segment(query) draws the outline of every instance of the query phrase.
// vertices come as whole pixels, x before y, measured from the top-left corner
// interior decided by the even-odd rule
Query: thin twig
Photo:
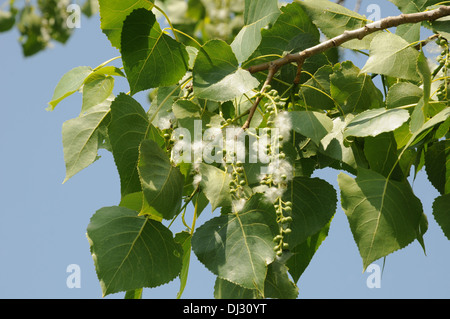
[[[439,36],[438,34],[434,34],[430,36],[427,39],[420,41],[419,42],[414,48],[418,50],[421,50],[423,46],[427,45],[427,44],[435,39]]]
[[[307,58],[322,53],[331,48],[339,46],[346,42],[356,39],[362,40],[366,36],[377,31],[383,30],[404,24],[411,23],[416,23],[424,21],[432,21],[450,15],[450,6],[442,6],[436,9],[424,12],[405,14],[385,18],[367,25],[361,28],[353,30],[347,30],[342,34],[326,41],[297,53],[292,53],[278,59],[268,62],[252,66],[246,69],[251,73],[254,73],[269,70],[266,80],[260,92],[264,92],[265,88],[270,84],[276,72],[284,65],[296,62],[298,70],[294,82],[299,81],[302,65]],[[247,129],[250,125],[254,113],[258,105],[261,100],[261,96],[258,97],[250,110],[248,118],[242,128]],[[344,1],[337,1],[338,4]]]
[[[252,119],[257,107],[262,99],[262,95],[265,91],[268,85],[269,85],[277,71],[279,67],[275,64],[271,64],[268,69],[268,74],[266,79],[260,91],[260,93],[257,97],[249,112],[249,115],[246,121],[242,127],[243,130],[249,128]]]

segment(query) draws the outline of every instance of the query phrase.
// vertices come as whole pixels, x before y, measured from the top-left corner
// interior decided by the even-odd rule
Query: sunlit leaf
[[[409,119],[409,112],[404,109],[388,109],[380,108],[365,111],[355,116],[348,124],[344,132],[344,138],[351,136],[357,136],[361,137],[370,136],[375,136],[384,132],[392,131],[399,127]]]
[[[153,1],[149,0],[99,0],[101,28],[110,41],[113,47],[120,49],[121,43],[121,35],[124,21],[128,15],[138,8],[144,8],[149,11],[153,6]]]
[[[128,16],[124,22],[121,41],[121,50],[124,67],[131,90],[131,95],[140,91],[161,86],[169,86],[178,82],[187,71],[189,57],[183,44],[180,43],[163,32],[160,28],[155,16],[152,12],[145,9],[137,9]]]
[[[237,60],[230,46],[225,42],[221,40],[211,40],[204,45],[199,52],[196,59],[193,70],[194,76],[193,80],[194,92],[198,98],[206,99],[223,102],[231,100],[244,94],[256,87],[259,83],[249,72],[240,68]]]
[[[96,270],[104,296],[122,291],[128,291],[148,287],[156,287],[172,280],[180,273],[181,265],[182,247],[176,243],[170,230],[159,222],[145,217],[138,216],[137,212],[124,207],[113,206],[100,209],[93,215],[87,228],[87,235]]]
[[[420,81],[420,77],[417,72],[416,67],[416,63],[419,53],[410,43],[401,38],[401,37],[391,33],[384,32],[376,35],[370,45],[370,54],[369,58],[361,71],[365,73],[376,73],[408,80]]]
[[[277,0],[245,0],[244,21],[244,26],[231,44],[231,47],[236,56],[239,63],[245,61],[253,52],[258,46],[261,40],[261,29],[276,20],[280,13]]]
[[[76,118],[67,121],[63,124],[62,131],[62,138],[64,153],[64,158],[66,165],[66,175],[64,182],[68,181],[72,177],[79,172],[93,163],[97,158],[102,135],[101,129],[106,127],[110,112],[110,108],[112,97],[104,102],[90,109],[88,113],[83,114]]]
[[[344,31],[357,29],[363,27],[369,22],[366,17],[359,14],[343,6],[327,0],[304,0],[306,1],[299,2],[306,11],[313,21],[318,27],[328,38],[332,38],[336,36],[341,35]],[[360,50],[368,49],[374,34],[372,34],[365,37],[361,40],[352,40],[345,43],[341,46],[348,48]]]
[[[400,182],[388,180],[383,176],[373,171],[360,168],[355,179],[343,173],[339,174],[338,179],[341,195],[342,207],[348,218],[351,230],[363,261],[363,269],[373,262],[397,250],[405,247],[420,236],[419,230],[423,212],[421,201],[413,193],[407,182]]]
[[[267,266],[274,260],[275,254],[273,250],[273,238],[278,232],[275,211],[272,205],[264,201],[261,194],[256,194],[247,201],[242,211],[236,214],[223,214],[206,222],[196,230],[192,239],[192,247],[199,260],[212,272],[221,278],[228,280],[245,288],[264,291],[264,283],[267,272]]]
[[[64,74],[58,83],[54,91],[52,99],[49,103],[49,107],[48,110],[53,110],[60,101],[74,93],[80,89],[83,84],[85,80],[92,72],[92,68],[85,66],[81,66],[73,69]]]

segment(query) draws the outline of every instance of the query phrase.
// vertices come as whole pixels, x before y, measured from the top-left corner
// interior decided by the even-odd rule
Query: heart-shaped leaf
[[[203,99],[207,99],[222,102],[234,99],[246,93],[259,85],[259,81],[254,78],[249,72],[240,68],[237,60],[230,46],[225,42],[221,40],[211,40],[204,45],[200,50],[196,59],[193,70],[193,81],[194,91],[197,97]]]
[[[384,32],[376,35],[373,39],[370,45],[369,58],[361,71],[364,73],[374,73],[415,81],[420,81],[420,77],[417,72],[416,63],[419,53],[411,44],[399,36],[391,33]]]
[[[223,214],[206,222],[196,230],[192,239],[192,247],[199,260],[212,272],[222,278],[249,289],[257,289],[263,295],[265,278],[267,273],[267,267],[275,258],[272,239],[278,232],[275,210],[271,204],[264,201],[261,194],[256,194],[247,201],[241,212],[234,214]]]
[[[169,86],[176,83],[183,77],[187,70],[189,57],[184,45],[170,37],[161,30],[155,16],[152,12],[145,9],[137,9],[130,14],[125,20],[123,27],[121,42],[121,50],[124,67],[131,90],[131,94],[147,89],[163,86]]]
[[[146,217],[138,216],[137,212],[124,207],[115,206],[101,208],[93,215],[87,228],[87,234],[96,270],[104,296],[122,291],[128,291],[145,287],[155,287],[166,283],[172,280],[179,274],[181,267],[182,248],[174,239],[170,230],[159,222]]]
[[[343,209],[347,216],[353,236],[363,260],[364,269],[374,261],[408,245],[415,239],[420,238],[420,225],[423,215],[422,203],[413,193],[407,182],[399,182],[388,180],[383,176],[371,170],[360,168],[355,179],[343,173],[339,174],[338,181],[341,192],[341,201]]]

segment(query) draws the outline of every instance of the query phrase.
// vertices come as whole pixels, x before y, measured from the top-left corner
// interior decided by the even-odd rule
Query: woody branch
[[[298,71],[293,83],[298,84],[300,80],[300,76],[303,64],[307,58],[322,53],[331,48],[339,46],[346,42],[356,39],[362,40],[366,36],[374,32],[409,23],[416,23],[424,21],[433,21],[446,16],[450,16],[450,6],[442,6],[436,9],[428,11],[388,17],[372,23],[368,24],[361,28],[353,30],[348,30],[340,35],[297,53],[288,54],[282,58],[277,59],[270,62],[260,64],[252,66],[247,69],[250,73],[254,73],[269,70],[263,89],[269,85],[275,74],[282,66],[292,63],[296,63]],[[242,128],[247,129],[250,125],[254,113],[261,99],[259,96],[253,104],[248,117]]]

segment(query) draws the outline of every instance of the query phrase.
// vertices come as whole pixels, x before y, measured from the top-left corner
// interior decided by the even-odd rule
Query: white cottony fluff
[[[232,201],[233,207],[235,212],[241,212],[244,207],[247,200],[244,198],[240,198],[242,199],[234,200],[233,199],[233,203]]]
[[[264,195],[265,197],[269,202],[274,203],[277,198],[282,196],[284,192],[284,189],[276,187],[269,187],[265,190]]]
[[[272,179],[275,184],[280,184],[278,183],[286,182],[291,180],[293,176],[293,169],[291,164],[286,160],[282,159],[283,160],[276,160],[269,163],[268,168],[268,173],[272,175]]]
[[[290,137],[292,126],[291,119],[287,111],[283,111],[279,113],[275,119],[274,125],[279,131],[279,135],[281,135],[282,136],[284,140],[288,140]]]
[[[202,179],[202,176],[199,174],[195,174],[197,175],[194,175],[193,179],[193,183],[192,183],[195,189],[196,188],[197,188],[200,183]]]
[[[169,129],[171,126],[175,121],[175,117],[174,113],[170,112],[168,115],[159,118],[156,126],[162,130]]]

